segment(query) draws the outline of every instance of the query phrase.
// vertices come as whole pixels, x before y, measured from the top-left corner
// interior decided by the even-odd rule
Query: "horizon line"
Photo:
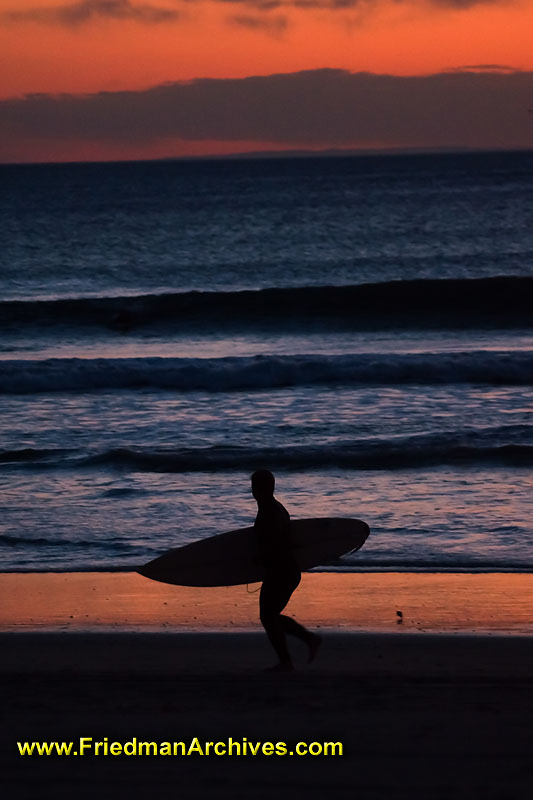
[[[233,153],[216,153],[164,156],[151,158],[97,159],[57,161],[0,161],[0,167],[25,166],[59,166],[91,164],[97,165],[110,164],[159,163],[191,161],[270,160],[304,159],[351,158],[379,156],[391,156],[458,155],[500,153],[533,153],[533,148],[517,147],[500,147],[445,146],[439,147],[429,145],[425,147],[353,148],[299,148],[276,150],[237,151]]]

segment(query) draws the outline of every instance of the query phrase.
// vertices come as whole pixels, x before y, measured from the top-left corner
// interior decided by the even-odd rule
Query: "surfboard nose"
[[[361,520],[357,520],[361,527],[361,533],[362,537],[364,534],[364,541],[367,541],[366,540],[370,534],[370,529],[369,525],[365,522]]]

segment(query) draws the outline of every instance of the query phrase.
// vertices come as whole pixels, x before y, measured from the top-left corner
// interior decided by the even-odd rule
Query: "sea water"
[[[373,533],[362,551],[336,565],[341,569],[533,570],[532,473],[533,469],[533,152],[439,155],[0,166],[0,479],[1,483],[0,552],[2,570],[131,569],[169,547],[253,523],[256,508],[248,486],[251,472],[263,466],[276,472],[277,494],[293,517],[348,516],[367,520]]]

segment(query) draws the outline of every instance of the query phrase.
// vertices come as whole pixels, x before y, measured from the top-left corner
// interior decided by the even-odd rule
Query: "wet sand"
[[[287,610],[307,625],[338,631],[413,631],[533,634],[533,574],[493,574],[335,573],[306,573]],[[135,573],[90,573],[0,573],[0,631],[43,630],[217,631],[258,630],[258,585],[233,587],[200,588],[171,586],[149,580]]]
[[[262,633],[246,631],[258,597],[231,590],[185,590],[146,582],[144,595],[135,575],[86,575],[0,576],[2,606],[0,674],[3,688],[1,766],[4,796],[22,798],[73,796],[78,798],[170,796],[179,798],[302,797],[398,798],[502,800],[531,797],[531,726],[533,706],[533,637],[527,635],[531,606],[532,576],[404,575],[307,575],[289,611],[324,630],[324,646],[315,664],[306,667],[304,650],[294,645],[298,671],[282,675],[261,671],[273,659]],[[80,736],[111,741],[228,741],[284,741],[292,747],[298,742],[342,741],[344,756],[239,756],[142,757],[138,756],[20,757],[15,742],[25,740],[78,740]],[[232,606],[234,631],[211,632]],[[34,626],[22,614],[33,608]],[[191,603],[197,619],[190,628]]]

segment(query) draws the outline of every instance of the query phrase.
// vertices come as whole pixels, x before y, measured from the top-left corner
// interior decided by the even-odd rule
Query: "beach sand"
[[[289,612],[306,624],[336,631],[418,631],[533,634],[533,574],[497,573],[486,574],[436,573],[303,573],[301,583],[290,602]],[[135,573],[0,573],[0,630],[80,630],[183,631],[258,630],[258,584],[250,587],[250,594],[245,586],[204,588],[173,586],[149,580]]]
[[[298,670],[291,674],[268,674],[261,669],[273,661],[267,642],[256,626],[250,633],[258,598],[238,588],[206,591],[154,584],[134,574],[0,575],[3,708],[1,759],[3,794],[7,799],[73,796],[77,798],[170,796],[180,798],[300,797],[407,798],[467,798],[475,800],[512,800],[531,796],[531,750],[533,639],[530,635],[533,575],[306,575],[288,611],[325,632],[323,649],[314,665],[304,666],[305,652],[294,644]],[[100,741],[206,741],[283,741],[293,748],[297,742],[343,742],[343,756],[91,756],[18,756],[16,741],[78,740],[80,736]]]

